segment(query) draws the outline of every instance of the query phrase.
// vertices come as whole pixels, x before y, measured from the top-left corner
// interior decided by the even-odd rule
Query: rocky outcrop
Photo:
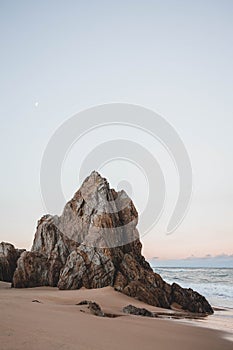
[[[71,200],[67,203],[61,217],[46,215],[39,221],[31,252],[25,252],[20,257],[13,280],[13,287],[28,287],[42,285],[57,286],[61,289],[97,288],[112,286],[118,291],[152,305],[170,309],[173,303],[179,304],[182,309],[194,312],[208,314],[214,312],[205,298],[190,289],[184,289],[175,284],[170,285],[154,272],[141,253],[141,245],[137,229],[138,215],[133,203],[124,191],[117,192],[109,187],[108,182],[94,171],[84,182]]]
[[[32,252],[24,251],[18,260],[17,264],[17,268],[14,274],[13,278],[12,287],[19,288],[33,287],[42,286],[49,286],[49,277],[48,279],[49,269],[48,260],[46,255],[36,252]]]
[[[78,245],[78,244],[61,233],[56,224],[58,218],[48,215],[44,215],[38,222],[37,229],[31,251],[24,252],[20,257],[17,263],[17,268],[14,275],[12,285],[14,287],[20,288],[42,286],[57,286],[59,280],[61,268],[65,265],[67,259],[70,254]]]
[[[171,299],[172,303],[175,303],[181,306],[183,310],[188,310],[193,313],[202,313],[206,312],[209,313],[213,313],[213,311],[209,304],[205,298],[205,297],[196,292],[189,288],[190,289],[183,288],[174,282],[171,287]]]
[[[191,320],[198,319],[198,320],[203,319],[203,320],[206,318],[207,314],[199,313],[195,313],[179,310],[176,311],[172,310],[170,311],[166,310],[165,312],[159,311],[153,311],[153,312],[147,309],[138,307],[135,306],[130,304],[130,305],[123,307],[122,311],[127,314],[139,316],[149,317],[167,319],[182,319],[180,320],[189,319]]]
[[[20,255],[24,250],[22,249],[16,249],[12,244],[4,242],[0,242],[0,280],[3,281],[8,282],[12,282],[13,275],[15,271],[17,263],[17,261]]]

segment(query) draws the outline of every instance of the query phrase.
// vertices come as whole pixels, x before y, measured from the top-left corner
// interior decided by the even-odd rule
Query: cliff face
[[[213,313],[212,308],[204,297],[189,289],[183,289],[178,284],[169,285],[157,274],[152,269],[141,254],[141,245],[136,227],[138,219],[138,215],[133,203],[124,191],[117,192],[110,188],[106,180],[94,171],[84,182],[81,187],[66,205],[61,217],[45,215],[38,223],[32,248],[30,252],[25,252],[20,256],[14,276],[12,286],[17,287],[30,287],[42,285],[58,286],[60,289],[99,288],[110,285],[120,292],[139,299],[152,305],[166,308],[170,308],[173,303],[179,304],[183,309],[200,313]]]

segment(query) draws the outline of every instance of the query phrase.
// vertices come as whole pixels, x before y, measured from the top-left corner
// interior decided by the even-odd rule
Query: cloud
[[[233,268],[233,254],[229,255],[223,253],[223,254],[215,256],[208,254],[202,257],[198,257],[192,256],[182,259],[171,259],[167,260],[159,259],[158,257],[154,257],[150,262],[152,266],[163,267],[206,267]]]

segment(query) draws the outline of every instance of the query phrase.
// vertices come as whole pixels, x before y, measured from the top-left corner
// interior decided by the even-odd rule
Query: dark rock
[[[3,281],[8,282],[12,282],[13,275],[15,271],[17,263],[17,261],[21,254],[24,250],[22,249],[16,249],[12,244],[4,242],[0,242],[0,280]]]
[[[88,310],[89,308],[90,313],[96,316],[105,317],[105,315],[103,311],[102,312],[100,305],[95,302],[85,300],[83,301],[82,301],[76,304],[77,305],[88,305]],[[84,312],[84,310],[79,310],[82,311]]]
[[[36,252],[32,252],[24,251],[21,255],[17,262],[17,268],[14,274],[13,278],[12,287],[19,288],[33,287],[44,286],[49,286],[49,266],[47,256],[43,254]]]
[[[131,314],[136,315],[150,317],[156,317],[156,315],[152,312],[151,312],[148,310],[144,308],[139,308],[132,305],[129,305],[123,308],[123,312],[127,314]]]
[[[44,215],[38,222],[38,224],[34,239],[32,248],[30,252],[24,252],[18,261],[17,268],[14,274],[12,286],[19,288],[43,286],[57,286],[60,275],[60,271],[65,264],[68,256],[78,245],[78,244],[61,233],[56,225],[57,217],[53,217],[49,215]]]
[[[96,303],[94,302],[90,302],[89,305],[89,309],[92,314],[96,316],[104,317],[105,315],[103,311],[102,311],[100,306]]]
[[[174,282],[171,287],[172,287],[171,294],[171,301],[180,305],[184,310],[188,310],[193,313],[213,313],[213,311],[206,299],[203,296],[189,288],[190,289],[183,288]]]

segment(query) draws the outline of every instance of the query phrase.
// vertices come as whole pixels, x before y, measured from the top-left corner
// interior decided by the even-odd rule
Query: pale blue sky
[[[233,136],[233,1],[218,1],[128,1],[4,1],[0,0],[0,43],[1,51],[0,82],[1,102],[0,106],[1,124],[1,189],[0,240],[9,241],[20,247],[30,247],[34,233],[36,222],[44,212],[40,194],[39,176],[41,159],[46,145],[56,128],[70,116],[87,107],[110,102],[124,102],[138,104],[152,109],[166,118],[176,129],[185,143],[192,162],[194,177],[194,190],[193,201],[186,219],[171,237],[164,234],[166,214],[154,231],[143,238],[145,254],[149,257],[174,258],[188,256],[192,254],[199,256],[207,254],[233,254],[233,166],[232,162]],[[76,178],[79,159],[75,158],[79,152],[74,153],[73,158],[67,159],[67,165],[64,170],[63,182],[67,198],[77,189]],[[176,180],[167,158],[161,153],[161,161],[169,172],[168,181],[172,190]],[[104,173],[114,186],[121,177],[120,170],[117,179],[112,169],[105,169]],[[85,141],[88,145],[96,143],[93,137]],[[138,198],[135,188],[134,199]],[[144,205],[139,201],[136,206]]]

